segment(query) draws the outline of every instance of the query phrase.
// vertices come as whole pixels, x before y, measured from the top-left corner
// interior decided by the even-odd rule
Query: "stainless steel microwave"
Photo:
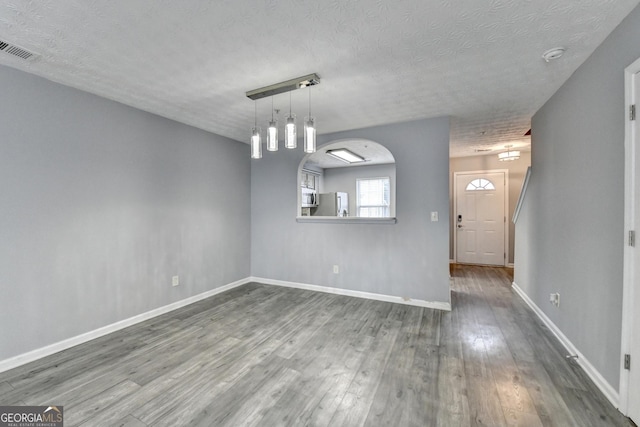
[[[305,188],[301,188],[301,207],[318,207],[318,196],[316,191],[311,189]]]

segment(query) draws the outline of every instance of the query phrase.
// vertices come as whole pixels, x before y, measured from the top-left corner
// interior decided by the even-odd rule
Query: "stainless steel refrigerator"
[[[329,193],[323,193],[319,194],[318,206],[313,216],[337,216],[344,217],[349,216],[348,197],[348,193],[344,192],[333,192]]]

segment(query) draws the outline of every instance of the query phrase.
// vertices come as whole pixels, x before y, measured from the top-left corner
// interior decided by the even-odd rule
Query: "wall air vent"
[[[12,44],[2,40],[0,40],[0,52],[3,52],[25,60],[31,60],[39,56],[29,51],[28,50]]]

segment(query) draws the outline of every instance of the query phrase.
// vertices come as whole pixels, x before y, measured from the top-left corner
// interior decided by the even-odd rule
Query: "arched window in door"
[[[471,181],[466,187],[465,191],[479,191],[494,190],[496,189],[494,185],[491,181],[482,178],[478,178]]]

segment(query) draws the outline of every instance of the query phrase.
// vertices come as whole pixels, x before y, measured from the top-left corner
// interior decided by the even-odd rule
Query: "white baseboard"
[[[456,262],[456,260],[454,259],[450,259],[449,262],[451,264],[455,264]]]
[[[598,371],[584,356],[562,332],[546,315],[529,297],[515,282],[512,282],[512,288],[538,316],[543,322],[553,333],[566,349],[569,354],[578,356],[576,360],[581,366],[590,378],[615,408],[619,408],[620,398],[619,394],[602,376]]]
[[[507,266],[509,268],[514,268],[514,263],[508,263]]]
[[[451,311],[451,302],[428,301],[381,294],[350,290],[302,283],[292,282],[255,277],[251,277],[250,281],[266,284],[314,291],[340,295],[356,297],[361,298],[402,304],[430,308],[447,311]]]
[[[0,373],[72,347],[125,328],[199,301],[242,285],[250,282],[249,278],[245,278],[194,296],[152,310],[97,329],[71,338],[0,361]]]
[[[447,302],[435,302],[405,298],[380,294],[334,288],[300,283],[290,282],[254,277],[248,277],[211,290],[132,317],[64,340],[47,346],[0,361],[0,372],[4,372],[9,370],[89,341],[172,311],[250,282],[257,282],[267,284],[322,292],[382,301],[430,308],[442,310],[451,311],[451,304]]]

